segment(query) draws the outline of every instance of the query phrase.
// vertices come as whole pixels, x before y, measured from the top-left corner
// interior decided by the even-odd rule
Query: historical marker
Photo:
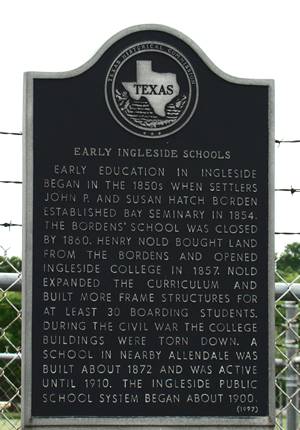
[[[25,160],[26,201],[24,225],[25,291],[23,361],[23,421],[25,428],[116,426],[191,426],[217,428],[272,428],[274,412],[272,319],[273,255],[272,193],[273,189],[273,81],[235,79],[218,70],[198,47],[183,35],[166,27],[145,25],[123,31],[105,44],[91,61],[75,71],[63,73],[26,73]]]

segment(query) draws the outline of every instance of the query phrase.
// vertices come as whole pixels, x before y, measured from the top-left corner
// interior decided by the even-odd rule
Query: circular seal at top
[[[181,129],[191,118],[195,110],[198,99],[198,82],[193,67],[185,56],[177,49],[164,43],[151,41],[138,43],[129,47],[118,55],[110,67],[105,82],[105,96],[108,107],[112,115],[119,124],[133,134],[148,138],[160,138],[174,133]]]

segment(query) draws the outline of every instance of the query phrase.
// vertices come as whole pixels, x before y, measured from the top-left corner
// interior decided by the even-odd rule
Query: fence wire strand
[[[0,135],[4,135],[17,136],[21,136],[24,134],[21,132],[12,132],[4,131],[0,131]]]
[[[276,328],[275,333],[276,365],[276,430],[298,430],[300,423],[299,417],[300,413],[300,340],[299,332],[300,322],[300,302],[299,297],[295,292],[294,288],[300,281],[300,273],[291,279],[287,279],[278,269],[276,275],[277,282],[282,283],[288,287],[283,294],[279,295],[275,303]],[[20,430],[21,396],[21,293],[16,287],[21,278],[20,268],[15,266],[7,256],[7,250],[0,246],[0,266],[6,267],[8,271],[17,273],[18,277],[5,289],[0,288],[0,430]],[[276,188],[275,192],[287,192],[293,195],[300,192],[300,188],[291,186],[290,188]],[[22,224],[10,221],[0,223],[1,227],[6,228],[21,227]],[[279,231],[274,234],[278,235],[300,235],[300,232]],[[12,132],[0,131],[0,135],[21,136],[23,132]],[[300,140],[275,140],[276,144],[289,143],[300,143]],[[10,314],[9,320],[5,322],[1,320],[4,310]],[[22,181],[3,181],[2,184],[22,184]],[[15,332],[15,336],[10,335]]]

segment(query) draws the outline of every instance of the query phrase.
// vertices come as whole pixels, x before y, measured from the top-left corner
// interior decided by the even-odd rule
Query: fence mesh
[[[276,429],[293,430],[299,429],[300,406],[299,402],[300,394],[300,357],[299,353],[300,341],[299,331],[300,307],[299,289],[293,288],[299,286],[300,275],[291,282],[287,282],[277,270],[277,280],[286,287],[283,293],[276,292],[275,312],[276,316],[276,330],[275,334],[276,342],[275,346],[276,350]],[[2,247],[1,265],[7,267],[19,276],[5,288],[0,288],[0,430],[20,429],[21,395],[21,294],[16,287],[20,280],[21,275],[19,267],[15,267],[7,257],[5,250]]]
[[[299,384],[300,368],[300,357],[299,352],[300,338],[299,333],[300,305],[299,287],[297,293],[294,287],[299,285],[299,275],[291,282],[287,282],[281,275],[279,271],[276,271],[276,275],[286,287],[285,293],[277,295],[277,299],[275,305],[276,331],[275,336],[276,360],[276,378],[275,382],[276,390],[276,427],[280,429],[295,430],[299,428],[300,404],[299,400],[300,398],[299,394],[300,388]]]
[[[275,315],[276,321],[275,341],[276,357],[276,429],[293,430],[300,430],[300,338],[299,334],[300,312],[300,273],[291,279],[286,277],[280,270],[276,270],[276,280],[283,288],[276,289]],[[20,416],[21,412],[21,294],[19,286],[21,277],[21,269],[19,259],[13,260],[7,256],[7,250],[2,247],[0,242],[0,271],[18,274],[4,287],[0,284],[0,430],[16,430],[21,428]],[[0,229],[18,228],[20,224],[4,223],[0,225]]]
[[[20,422],[21,406],[21,292],[16,290],[16,284],[19,280],[21,276],[20,267],[16,264],[15,266],[7,256],[7,252],[4,248],[0,247],[1,252],[0,261],[0,270],[2,271],[15,273],[19,276],[3,289],[0,284],[0,430],[6,430],[19,429],[21,424]]]

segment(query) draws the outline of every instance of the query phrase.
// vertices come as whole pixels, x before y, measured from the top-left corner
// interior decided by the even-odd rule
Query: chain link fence
[[[14,266],[8,258],[5,249],[1,248],[2,252],[0,263],[0,269],[8,270],[12,273],[1,273],[0,286],[0,430],[11,430],[20,428],[21,400],[21,274],[19,265]]]
[[[276,295],[275,309],[276,315],[276,330],[275,334],[276,342],[276,428],[284,430],[298,430],[300,423],[300,349],[299,323],[300,319],[300,283],[297,283],[300,279],[296,278],[293,282],[286,282],[277,271],[277,279],[280,278],[281,283],[276,283],[275,291]],[[13,265],[4,252],[1,259],[1,265],[7,264],[13,273],[2,273],[0,277],[0,430],[20,429],[21,377],[21,275],[18,267]]]
[[[276,359],[276,378],[275,382],[276,388],[276,427],[279,429],[296,430],[300,428],[300,396],[299,394],[300,388],[299,384],[300,380],[300,356],[299,352],[300,340],[299,332],[300,310],[300,284],[295,282],[300,278],[298,277],[292,282],[286,282],[277,271],[277,277],[281,278],[282,284],[276,284],[276,300],[275,304],[276,322],[275,337]]]
[[[274,293],[276,297],[275,306],[276,325],[275,338],[276,357],[275,361],[276,369],[276,429],[293,430],[300,430],[300,338],[299,334],[300,312],[300,273],[292,279],[288,279],[277,269],[276,274],[276,284]],[[0,242],[0,279],[0,430],[16,430],[20,428],[21,398],[21,269],[20,260],[8,258],[7,250],[2,247]],[[20,224],[14,224],[10,222],[4,222],[0,225],[0,229],[6,229],[15,228],[19,230]],[[292,187],[289,189],[279,189],[275,191],[286,191],[292,194],[300,192],[300,190]],[[10,183],[11,181],[0,181]],[[17,184],[21,182],[12,181]]]

